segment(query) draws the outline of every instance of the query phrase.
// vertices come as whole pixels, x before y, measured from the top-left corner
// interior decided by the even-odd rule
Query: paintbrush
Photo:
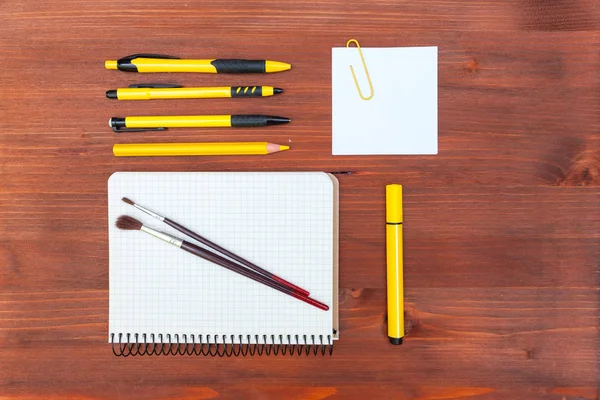
[[[116,222],[117,228],[124,230],[140,230],[206,260],[277,290],[307,303],[325,311],[329,309],[327,305],[309,297],[301,295],[295,291],[256,272],[239,265],[217,254],[202,248],[194,244],[144,225],[143,223],[132,217],[124,215],[118,218]]]
[[[262,268],[207,239],[194,232],[178,223],[136,203],[128,198],[124,197],[123,196],[122,201],[162,221],[182,233],[213,249],[220,253],[253,270],[305,296],[309,296],[309,292]]]

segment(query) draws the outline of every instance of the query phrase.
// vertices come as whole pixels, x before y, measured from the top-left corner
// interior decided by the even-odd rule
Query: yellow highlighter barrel
[[[397,345],[402,344],[404,333],[404,296],[403,273],[403,235],[402,224],[403,220],[402,213],[402,186],[397,184],[386,185],[386,238],[387,260],[387,297],[388,319],[388,336],[391,343]]]

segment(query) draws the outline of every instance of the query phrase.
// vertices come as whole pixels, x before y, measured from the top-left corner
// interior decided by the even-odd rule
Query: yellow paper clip
[[[352,65],[350,65],[350,69],[357,89],[359,96],[364,100],[370,100],[374,95],[374,91],[370,76],[362,51],[358,42],[356,39],[351,39],[347,41],[346,48],[350,47],[350,43],[354,42],[358,50],[363,66],[371,92],[370,96],[366,97],[363,94],[361,90]]]

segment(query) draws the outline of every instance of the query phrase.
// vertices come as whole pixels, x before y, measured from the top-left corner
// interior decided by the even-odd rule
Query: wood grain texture
[[[401,0],[195,1],[20,1],[0,1],[0,399],[201,399],[224,398],[300,399],[353,398],[438,399],[599,399],[600,240],[600,7],[596,0],[414,1]],[[106,342],[108,314],[108,266],[106,180],[114,171],[236,171],[241,170],[353,170],[355,174],[341,177],[341,337],[332,357],[255,357],[220,359],[191,357],[115,358]],[[422,157],[332,157],[330,47],[341,46],[353,36],[364,46],[439,45],[439,155]],[[126,115],[228,113],[269,113],[293,118],[289,126],[255,130],[170,130],[168,140],[263,140],[292,145],[292,151],[266,157],[133,159],[112,157],[113,142],[164,141],[165,133],[114,135],[107,126],[108,117]],[[183,57],[264,57],[293,63],[292,71],[267,76],[135,75],[103,70],[103,60],[143,51],[176,54]],[[385,335],[384,184],[405,184],[405,263],[407,335],[404,346],[392,348]],[[287,91],[277,98],[151,102],[117,102],[104,99],[104,91],[134,82],[173,81],[188,85],[275,85]]]

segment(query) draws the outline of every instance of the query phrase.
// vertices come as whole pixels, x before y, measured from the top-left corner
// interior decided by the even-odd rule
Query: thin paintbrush
[[[124,197],[122,199],[125,203],[129,204],[142,211],[162,221],[168,225],[201,243],[223,254],[241,264],[271,279],[276,281],[285,286],[305,296],[309,296],[309,292],[291,283],[239,256],[233,253],[211,241],[203,237],[178,223],[163,216],[136,203],[128,198]]]
[[[116,226],[120,229],[125,230],[140,230],[176,246],[190,253],[251,279],[298,299],[325,311],[329,309],[327,305],[309,297],[300,294],[295,291],[272,280],[254,271],[248,269],[208,250],[202,248],[194,244],[178,238],[166,233],[158,231],[142,224],[143,223],[132,217],[123,215],[119,217],[116,222]]]

